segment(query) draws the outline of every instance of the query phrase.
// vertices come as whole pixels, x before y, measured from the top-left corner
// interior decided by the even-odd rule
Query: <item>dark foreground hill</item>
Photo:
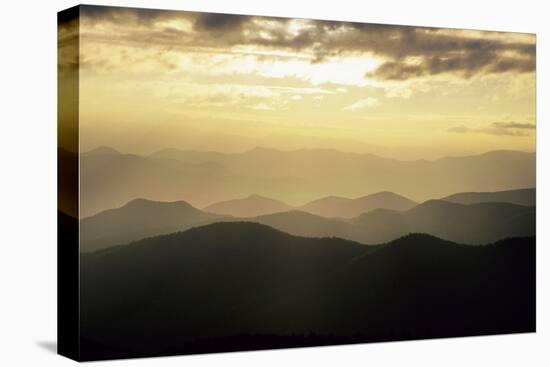
[[[463,246],[426,235],[410,235],[384,245],[368,246],[335,238],[315,239],[291,236],[260,224],[242,222],[238,223],[217,223],[81,256],[81,358],[87,360],[136,356],[179,354],[426,338],[528,332],[535,329],[535,238],[515,238],[484,246]]]

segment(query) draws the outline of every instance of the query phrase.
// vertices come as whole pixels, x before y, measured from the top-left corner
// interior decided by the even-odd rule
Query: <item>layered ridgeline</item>
[[[442,198],[442,200],[448,201],[461,204],[469,204],[489,202],[501,202],[527,206],[536,206],[536,191],[533,187],[532,189],[523,189],[494,192],[473,192],[459,193]]]
[[[250,217],[223,216],[199,210],[184,201],[172,202],[156,202],[142,199],[134,200],[120,208],[105,211],[81,221],[81,251],[90,252],[156,235],[180,231],[205,224],[224,221],[248,221],[267,225],[290,234],[309,237],[336,237],[355,241],[365,244],[372,244],[390,241],[410,233],[426,233],[445,239],[468,244],[479,244],[492,242],[508,237],[536,235],[535,207],[501,202],[484,202],[465,205],[441,200],[431,200],[402,211],[385,209],[377,208],[350,219],[340,218],[328,218],[298,210],[294,210]],[[253,196],[244,200],[246,205],[239,202],[235,208],[247,213],[256,213],[275,206],[263,205],[274,203],[279,206],[279,202]],[[261,203],[261,206],[251,206],[251,202]],[[224,209],[235,202],[226,202]],[[511,192],[509,197],[516,197]]]
[[[278,200],[295,206],[328,196],[357,198],[368,193],[393,191],[419,202],[460,192],[496,191],[535,186],[535,154],[515,151],[496,151],[474,156],[444,158],[432,161],[400,161],[367,154],[346,153],[334,150],[310,149],[287,151],[259,148],[242,153],[230,154],[211,152],[164,150],[149,156],[122,154],[109,148],[99,148],[80,156],[81,214],[86,217],[107,209],[121,206],[135,198],[142,197],[160,201],[174,201],[184,199],[196,207],[203,207],[232,198],[244,198],[253,193]]]
[[[312,201],[302,206],[293,207],[283,202],[258,195],[252,195],[245,198],[224,201],[210,205],[204,208],[204,211],[236,217],[252,217],[295,210],[297,210],[330,218],[351,218],[378,208],[396,210],[407,210],[418,204],[413,201],[404,197],[391,192],[381,192],[354,199],[332,196],[327,197]]]
[[[268,198],[258,195],[252,195],[245,198],[225,201],[215,203],[204,208],[204,211],[224,215],[239,217],[251,217],[273,213],[289,211],[293,209],[291,206],[281,201]]]
[[[417,203],[409,199],[391,192],[381,192],[353,199],[333,196],[327,197],[313,201],[297,209],[302,211],[326,217],[352,218],[375,209],[385,209],[403,211],[414,207]]]
[[[193,207],[184,201],[168,202],[159,202],[143,199],[136,199],[119,208],[107,210],[91,217],[83,219],[80,226],[81,251],[94,251],[115,245],[123,244],[148,237],[175,232],[183,229],[217,220],[220,216],[202,211]]]
[[[316,239],[292,236],[257,223],[217,223],[81,256],[81,343],[84,359],[128,357],[344,343],[535,331],[535,238],[514,238],[483,246],[469,246],[457,244],[426,235],[409,235],[384,245],[368,246],[336,238]]]

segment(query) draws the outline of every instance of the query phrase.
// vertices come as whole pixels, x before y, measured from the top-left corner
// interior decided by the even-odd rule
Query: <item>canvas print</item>
[[[535,332],[536,155],[536,39],[534,34],[242,15],[95,6],[80,6],[59,12],[58,46],[59,156],[59,353],[78,360],[91,360]]]

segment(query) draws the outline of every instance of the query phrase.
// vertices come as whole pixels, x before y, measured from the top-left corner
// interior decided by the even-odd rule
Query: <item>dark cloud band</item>
[[[139,9],[83,6],[81,14],[91,26],[98,23],[129,24],[123,31],[133,33],[131,24],[146,27],[147,36],[144,42],[172,47],[205,47],[225,49],[237,46],[254,46],[262,48],[309,53],[311,63],[322,62],[329,57],[362,54],[370,54],[385,60],[376,70],[366,73],[365,77],[383,80],[403,80],[442,74],[451,74],[464,78],[469,78],[478,74],[492,74],[509,72],[522,73],[536,71],[536,48],[533,37],[525,42],[514,42],[504,36],[494,37],[498,32],[480,32],[481,37],[472,37],[458,31],[454,32],[444,29],[315,20],[304,20],[308,25],[291,32],[286,25],[293,19],[239,15]],[[192,22],[192,34],[164,27],[154,27],[158,22],[171,19],[185,19]],[[140,40],[145,30],[141,29],[141,36],[130,34],[116,36]]]

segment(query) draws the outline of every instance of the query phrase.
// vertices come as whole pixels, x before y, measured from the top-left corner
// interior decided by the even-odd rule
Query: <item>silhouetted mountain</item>
[[[93,155],[97,156],[106,155],[116,155],[121,154],[120,152],[113,148],[104,146],[100,146],[88,152],[82,153],[85,155],[89,155],[87,156]]]
[[[533,238],[516,238],[485,246],[462,246],[425,235],[409,235],[386,245],[366,246],[339,239],[314,239],[292,236],[259,224],[244,223],[216,223],[182,232],[153,238],[81,256],[81,351],[83,359],[107,358],[287,347],[293,346],[524,332],[535,331],[535,242]]]
[[[211,152],[188,150],[180,150],[171,148],[161,150],[150,155],[151,158],[162,159],[169,159],[178,160],[186,163],[197,164],[205,163],[210,162],[223,162],[226,154],[217,152]]]
[[[292,207],[283,202],[257,195],[253,195],[243,199],[239,199],[224,201],[210,205],[204,208],[205,211],[209,212],[237,217],[253,217],[296,210],[305,212],[329,218],[352,218],[369,211],[379,208],[398,210],[407,210],[418,204],[413,201],[391,192],[381,192],[355,199],[332,196],[327,197],[313,201],[300,207]]]
[[[359,228],[343,220],[336,218],[327,218],[300,211],[294,210],[287,212],[278,213],[246,219],[252,222],[260,223],[288,233],[292,235],[310,237],[337,237],[356,241],[360,242],[364,237]]]
[[[191,226],[200,224],[218,217],[214,214],[204,212],[193,207],[184,201],[170,202],[159,202],[143,199],[136,199],[119,208],[108,210],[82,220],[80,225],[81,241],[81,252],[87,252],[94,251],[116,245],[120,245],[140,239],[187,229]]]
[[[82,154],[80,161],[80,192],[81,216],[86,217],[107,209],[119,207],[136,198],[144,197],[151,198],[157,201],[177,201],[183,198],[191,198],[195,202],[203,202],[218,198],[211,191],[218,191],[220,185],[230,185],[231,178],[226,176],[222,167],[212,163],[196,164],[187,164],[175,160],[163,159],[156,159],[129,154]]]
[[[508,203],[527,206],[536,206],[536,188],[529,188],[527,189],[512,190],[493,192],[471,192],[459,193],[442,198],[441,200],[462,204],[472,204],[488,202],[497,202]]]
[[[237,217],[252,217],[274,213],[288,211],[292,209],[290,206],[280,201],[256,195],[252,195],[245,198],[219,202],[208,206],[204,208],[204,211],[224,215],[229,215]]]
[[[351,219],[328,218],[296,210],[244,218],[218,215],[196,209],[185,202],[156,202],[148,200],[137,199],[120,208],[109,210],[81,220],[81,251],[88,252],[157,235],[186,230],[193,226],[219,222],[240,222],[244,221],[264,224],[293,235],[311,237],[336,237],[367,244],[387,242],[413,232],[427,233],[442,238],[467,244],[483,244],[509,237],[536,235],[536,208],[504,203],[485,203],[470,205],[464,205],[438,200],[432,200],[418,205],[407,211],[398,211],[383,209],[376,209]]]
[[[407,211],[402,212],[384,209],[376,209],[349,220],[334,218],[326,218],[298,211],[285,212],[251,218],[247,220],[268,225],[293,235],[312,237],[338,237],[368,244],[387,242],[413,232],[427,233],[442,238],[468,244],[480,244],[492,242],[508,237],[521,236],[533,236],[536,232],[535,208],[503,203],[485,203],[473,205],[463,205],[437,200],[432,200],[419,205]]]
[[[350,199],[341,197],[331,196],[313,201],[299,208],[301,210],[314,214],[326,217],[332,217],[351,218],[378,208],[402,211],[409,209],[418,204],[413,201],[404,197],[391,192],[381,192],[354,199]]]
[[[473,156],[440,159],[433,161],[399,161],[366,154],[347,153],[325,149],[308,149],[292,151],[281,151],[273,149],[258,148],[244,153],[227,154],[212,152],[180,151],[175,150],[163,151],[147,157],[125,154],[82,154],[81,159],[81,214],[88,216],[106,209],[120,206],[136,197],[146,197],[157,200],[172,201],[184,199],[196,207],[204,207],[212,203],[234,198],[245,197],[251,193],[276,199],[294,205],[331,195],[343,197],[357,197],[370,193],[390,191],[418,200],[423,200],[442,197],[456,192],[504,190],[535,186],[535,153],[502,151]]]
[[[378,209],[362,215],[352,220],[353,224],[361,227],[363,233],[369,237],[364,239],[371,243],[384,242],[391,240],[412,232],[428,233],[441,238],[462,243],[476,244],[492,242],[508,237],[536,235],[535,208],[503,203],[485,203],[469,205],[464,205],[438,200],[430,200],[415,207],[405,212],[401,212]]]

